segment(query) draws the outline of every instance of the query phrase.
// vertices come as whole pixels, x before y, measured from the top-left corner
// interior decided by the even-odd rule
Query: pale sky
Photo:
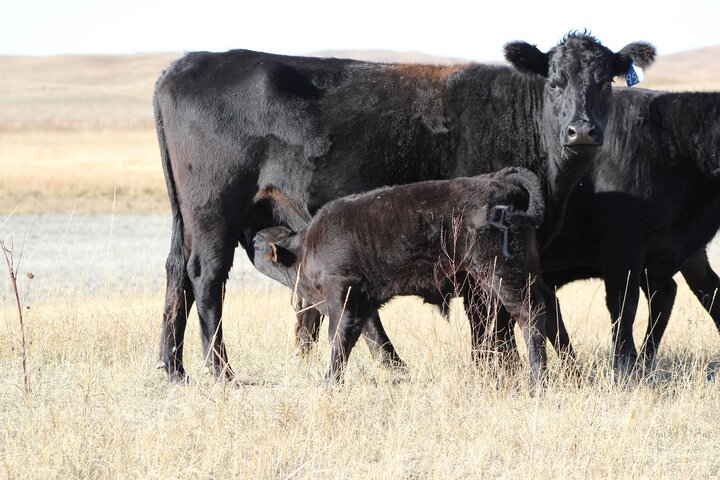
[[[232,48],[243,48],[283,54],[301,54],[320,50],[371,49],[405,50],[472,60],[494,60],[502,58],[502,44],[512,40],[526,40],[544,50],[551,48],[568,30],[588,28],[608,47],[617,51],[630,41],[645,40],[654,43],[662,55],[720,44],[720,0],[631,1],[599,0],[545,1],[495,0],[491,2],[446,0],[424,1],[363,0],[354,2],[263,0],[244,1],[128,0],[115,2],[84,0],[7,0],[2,7],[0,21],[0,55],[41,55],[99,53],[118,54],[148,52],[205,50],[222,51]]]

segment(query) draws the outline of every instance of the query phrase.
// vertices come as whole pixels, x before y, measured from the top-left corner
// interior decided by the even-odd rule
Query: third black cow
[[[613,338],[613,363],[619,374],[635,369],[638,356],[632,333],[641,289],[649,302],[649,315],[642,355],[647,368],[651,368],[674,303],[677,286],[672,277],[681,271],[691,289],[711,315],[720,331],[719,279],[708,263],[705,247],[720,228],[720,94],[692,92],[673,93],[634,89],[626,89],[615,93],[615,102],[607,130],[606,141],[590,172],[573,191],[560,233],[547,245],[541,256],[543,276],[548,286],[559,287],[575,280],[600,277],[604,279],[607,305],[611,315]],[[556,317],[547,321],[550,328],[560,328],[555,339],[556,347],[566,352],[573,352],[562,318],[556,311]],[[502,310],[497,320],[501,343],[513,350],[514,342],[507,312]]]
[[[549,284],[559,286],[579,278],[602,277],[605,283],[607,304],[613,323],[614,365],[621,370],[633,369],[637,357],[632,330],[641,288],[648,299],[650,315],[643,352],[646,362],[651,365],[669,318],[676,294],[676,284],[672,277],[681,270],[692,289],[715,319],[716,326],[720,329],[720,307],[715,296],[720,283],[708,263],[704,248],[720,228],[720,93],[673,93],[627,89],[616,93],[614,109],[599,160],[593,166],[590,173],[573,192],[561,234],[553,240],[542,256],[543,270]]]

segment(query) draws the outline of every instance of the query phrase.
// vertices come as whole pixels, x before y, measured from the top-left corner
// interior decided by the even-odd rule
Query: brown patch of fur
[[[412,64],[393,64],[394,71],[401,76],[409,78],[418,81],[426,81],[434,85],[439,86],[444,85],[448,77],[454,73],[468,68],[470,64],[444,65]]]

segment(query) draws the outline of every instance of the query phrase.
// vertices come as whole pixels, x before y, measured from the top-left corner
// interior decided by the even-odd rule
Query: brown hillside
[[[678,91],[683,90],[720,90],[720,45],[666,56],[661,56],[656,63],[646,73],[646,81],[643,86],[647,88]]]
[[[0,124],[0,131],[56,129],[132,129],[152,127],[152,92],[155,80],[166,66],[181,55],[165,53],[121,56],[109,56],[87,55],[44,57],[0,57]]]
[[[153,85],[162,70],[182,54],[176,53],[163,53],[120,56],[85,55],[46,57],[0,57],[0,123],[0,131],[36,130],[117,129],[149,129],[153,126],[151,100]],[[693,89],[720,90],[720,46],[661,57],[646,74],[645,88],[685,90]],[[398,52],[378,50],[359,50],[355,51],[321,51],[309,55],[341,57],[386,62],[411,62],[443,64],[460,62],[460,59],[436,57],[415,52]]]

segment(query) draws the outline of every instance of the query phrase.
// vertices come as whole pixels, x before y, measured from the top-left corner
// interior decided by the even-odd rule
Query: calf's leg
[[[547,377],[547,359],[545,345],[545,309],[542,295],[538,288],[528,283],[529,287],[523,288],[521,283],[508,281],[510,276],[506,276],[505,282],[496,291],[497,296],[510,314],[516,319],[522,330],[524,339],[527,344],[531,374],[531,387],[534,392],[546,385]],[[523,291],[528,298],[524,298]]]
[[[406,369],[406,364],[398,355],[381,322],[378,312],[375,312],[365,324],[362,332],[371,354],[375,358],[380,360],[382,366],[389,368]],[[318,339],[320,327],[322,322],[322,316],[318,310],[312,308],[297,314],[296,341],[302,355],[308,354]],[[302,310],[310,304],[306,301],[299,299],[297,310]]]
[[[319,337],[319,333],[322,321],[322,314],[315,308],[310,308],[310,303],[303,299],[299,298],[296,305],[296,317],[297,319],[295,337],[298,348],[303,356],[309,354]]]
[[[324,380],[329,383],[342,383],[344,371],[346,367],[350,352],[359,338],[365,323],[372,313],[362,299],[356,287],[354,292],[352,286],[343,283],[328,285],[323,288],[327,302],[329,325],[328,333],[331,349],[331,359],[329,369]]]
[[[382,324],[377,310],[376,309],[364,325],[362,332],[371,354],[374,358],[379,359],[381,363],[384,367],[401,369],[407,368],[405,362],[399,357]]]

